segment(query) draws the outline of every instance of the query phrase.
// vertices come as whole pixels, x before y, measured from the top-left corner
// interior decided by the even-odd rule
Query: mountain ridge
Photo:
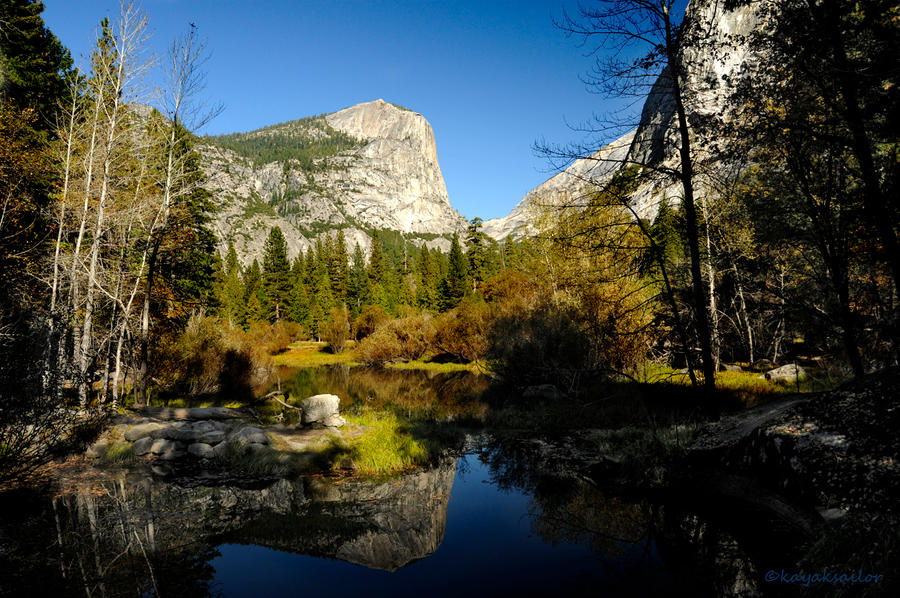
[[[367,250],[373,230],[395,230],[417,242],[449,247],[449,236],[465,228],[466,220],[451,206],[440,167],[434,133],[426,118],[419,113],[378,99],[330,113],[279,123],[247,132],[201,138],[199,149],[207,187],[220,207],[212,225],[223,250],[231,240],[245,264],[261,256],[265,239],[271,226],[280,226],[286,238],[290,257],[314,243],[323,233],[343,228],[349,245],[357,243]]]

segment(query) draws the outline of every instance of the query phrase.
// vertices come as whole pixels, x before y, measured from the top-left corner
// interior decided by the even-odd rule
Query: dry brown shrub
[[[242,400],[250,398],[254,389],[259,390],[267,384],[274,370],[271,355],[286,348],[294,337],[302,334],[302,329],[290,323],[256,324],[246,332],[218,319],[200,314],[191,317],[185,329],[176,336],[159,339],[154,357],[154,379],[161,389],[190,396],[217,394],[232,400]]]
[[[490,344],[489,336],[492,323],[491,310],[485,303],[467,297],[455,308],[440,315],[435,322],[435,347],[440,351],[451,355],[464,362],[470,362],[484,358]]]
[[[360,340],[371,335],[379,328],[391,319],[389,315],[385,312],[383,308],[377,305],[367,305],[362,308],[359,316],[353,322],[352,330],[355,338]]]
[[[391,321],[378,329],[373,334],[366,338],[357,346],[356,351],[363,363],[380,366],[390,362],[420,359],[433,349],[435,332],[434,323],[430,315],[425,312]]]
[[[336,354],[342,352],[349,337],[350,333],[349,313],[345,307],[331,309],[329,319],[320,326],[320,336],[327,344],[330,351]]]

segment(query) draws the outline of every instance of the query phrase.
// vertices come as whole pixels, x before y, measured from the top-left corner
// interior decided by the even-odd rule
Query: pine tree
[[[222,283],[219,296],[219,316],[233,325],[239,324],[245,321],[246,314],[244,285],[242,279],[240,266],[233,242],[229,241],[228,248],[224,262]]]
[[[458,234],[454,233],[449,254],[448,272],[441,287],[441,307],[442,311],[455,307],[467,294],[470,289],[468,267],[468,263],[460,245]]]
[[[265,307],[267,302],[262,281],[262,273],[258,262],[255,258],[251,265],[245,272],[244,281],[246,313],[245,324],[262,321],[266,319],[266,312]]]
[[[381,242],[377,236],[373,236],[367,272],[370,284],[373,286],[377,284],[383,286],[387,275],[387,265]]]
[[[58,107],[58,101],[68,94],[66,78],[71,75],[72,60],[69,52],[45,25],[40,15],[44,8],[43,3],[30,0],[0,0],[0,101],[11,102],[19,108],[35,109],[39,117],[32,124],[35,128],[42,129],[50,122]]]
[[[470,223],[467,230],[466,239],[467,254],[469,269],[469,274],[472,280],[471,288],[473,293],[477,290],[478,285],[489,277],[490,263],[489,249],[490,249],[489,239],[482,230],[483,220],[478,217],[474,217]]]
[[[269,319],[277,321],[284,317],[291,289],[291,273],[287,255],[287,245],[281,229],[275,225],[271,230],[265,245],[263,262],[262,277],[267,303],[266,307],[269,315]]]
[[[329,253],[329,273],[331,284],[331,288],[336,302],[343,305],[347,299],[349,280],[348,258],[346,246],[346,239],[342,228],[340,229],[333,239]]]
[[[359,315],[363,305],[369,301],[370,289],[364,254],[358,243],[355,246],[352,258],[352,263],[349,274],[347,301],[351,314],[354,319]]]

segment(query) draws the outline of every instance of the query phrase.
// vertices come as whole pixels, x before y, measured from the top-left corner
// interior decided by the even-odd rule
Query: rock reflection
[[[3,512],[17,517],[0,520],[0,572],[0,595],[32,595],[38,582],[41,593],[79,594],[91,597],[146,595],[213,596],[211,560],[220,555],[215,547],[227,543],[252,544],[290,552],[343,560],[370,568],[393,570],[432,554],[442,542],[446,525],[446,510],[456,470],[455,460],[445,460],[434,468],[382,483],[349,480],[339,483],[322,478],[279,480],[263,488],[233,485],[189,487],[160,480],[147,473],[124,472],[68,489],[52,498],[20,495],[3,497]]]

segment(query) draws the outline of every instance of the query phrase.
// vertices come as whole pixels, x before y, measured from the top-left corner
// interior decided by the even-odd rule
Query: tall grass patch
[[[363,410],[360,414],[346,416],[349,422],[363,428],[361,435],[348,441],[340,441],[333,453],[333,461],[335,465],[348,458],[352,460],[359,469],[359,473],[369,476],[383,476],[401,472],[425,465],[431,461],[433,448],[429,442],[414,436],[408,423],[392,413],[369,410]]]

